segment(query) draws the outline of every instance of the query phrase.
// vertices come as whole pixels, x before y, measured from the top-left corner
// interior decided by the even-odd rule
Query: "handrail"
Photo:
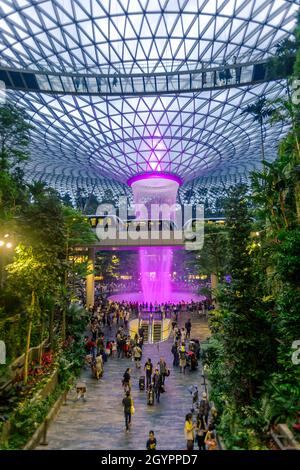
[[[268,76],[267,69],[267,60],[263,61],[219,65],[215,67],[199,68],[192,70],[188,70],[168,72],[128,74],[119,73],[109,74],[104,74],[60,72],[55,72],[48,70],[41,70],[19,69],[0,66],[0,80],[4,82],[8,89],[20,90],[30,92],[43,92],[51,94],[94,95],[101,96],[146,95],[169,94],[227,88],[239,86],[245,86],[271,80]],[[279,73],[273,80],[283,78]]]

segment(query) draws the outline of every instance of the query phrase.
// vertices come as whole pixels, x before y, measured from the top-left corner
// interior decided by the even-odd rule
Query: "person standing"
[[[204,440],[207,450],[218,450],[217,445],[216,437],[214,432],[212,428],[212,426],[209,426],[206,434],[205,441]]]
[[[129,320],[129,313],[130,312],[126,311],[124,317],[124,327],[127,331],[128,330]]]
[[[189,318],[188,320],[185,324],[186,336],[187,339],[190,339],[190,337],[192,326],[191,321]]]
[[[155,405],[154,404],[154,395],[155,395],[153,387],[151,383],[150,383],[149,387],[147,391],[147,404],[151,406]]]
[[[127,432],[129,431],[129,427],[131,424],[131,420],[133,408],[133,399],[132,399],[129,391],[127,391],[125,397],[124,397],[122,402],[124,410],[125,423],[126,431]]]
[[[141,327],[139,327],[138,332],[138,336],[144,340],[144,329]]]
[[[197,418],[196,431],[196,438],[199,450],[206,450],[205,440],[207,432],[207,428],[206,427],[203,416],[202,416],[198,414]]]
[[[173,332],[173,334],[174,344],[177,340],[178,334],[179,329],[177,325],[177,323],[174,327]]]
[[[117,348],[117,357],[120,358],[123,353],[122,348],[123,344],[122,341],[122,336],[120,331],[119,330],[116,336]]]
[[[157,442],[156,437],[155,439],[154,431],[151,430],[149,433],[149,439],[147,440],[146,447],[147,450],[156,450]]]
[[[133,356],[136,364],[136,368],[138,368],[138,370],[141,366],[140,361],[141,363],[142,352],[141,348],[137,345],[133,348]]]
[[[125,392],[129,391],[130,393],[131,389],[131,369],[129,368],[127,368],[123,376],[123,380],[122,383]]]
[[[167,366],[165,361],[163,357],[161,357],[159,363],[159,368],[161,379],[161,385],[164,386],[166,374],[167,374]]]
[[[207,398],[207,394],[204,392],[203,391],[201,402],[200,400],[199,409],[199,415],[203,417],[205,421],[206,425],[208,425],[208,418],[210,409],[210,405],[208,400]]]
[[[150,358],[148,358],[147,362],[145,364],[144,369],[146,373],[146,389],[148,389],[151,383],[151,379],[153,370],[153,365]]]
[[[179,365],[179,359],[178,348],[178,344],[176,341],[172,346],[171,353],[172,351],[173,357],[173,366],[176,367]]]
[[[184,343],[180,346],[179,351],[179,362],[180,372],[184,374],[185,374],[186,362],[186,354],[185,347]]]
[[[187,442],[187,450],[193,450],[194,448],[194,425],[192,419],[192,415],[193,414],[189,413],[186,415],[185,422],[184,431],[186,440]]]

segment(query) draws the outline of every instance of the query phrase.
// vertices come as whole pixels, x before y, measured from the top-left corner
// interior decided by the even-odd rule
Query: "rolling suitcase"
[[[151,406],[155,405],[154,404],[154,392],[152,389],[148,391],[148,397],[147,404]]]
[[[143,376],[142,375],[139,379],[139,388],[141,391],[145,390],[145,377]]]

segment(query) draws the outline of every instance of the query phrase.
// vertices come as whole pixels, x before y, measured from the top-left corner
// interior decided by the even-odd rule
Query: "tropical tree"
[[[75,298],[75,290],[76,276],[85,277],[88,272],[88,264],[86,260],[82,260],[83,251],[80,250],[97,241],[97,237],[93,232],[89,223],[88,218],[83,215],[77,210],[70,207],[63,207],[64,230],[66,235],[65,242],[65,260],[66,266],[64,282],[64,295],[67,301],[67,292],[70,288],[70,297]]]
[[[250,406],[252,402],[259,392],[259,388],[264,380],[266,371],[272,367],[272,336],[268,319],[264,314],[261,299],[264,295],[257,282],[257,277],[253,269],[253,262],[254,256],[251,238],[252,228],[251,214],[247,194],[247,189],[243,184],[231,189],[226,205],[226,225],[228,233],[227,251],[228,251],[226,270],[230,275],[231,279],[222,283],[217,292],[217,298],[219,305],[216,322],[212,316],[215,332],[212,344],[213,351],[217,342],[221,356],[213,354],[212,369],[222,370],[222,374],[219,379],[217,374],[213,374],[212,382],[224,398],[228,400],[236,410],[244,406]],[[256,354],[259,348],[261,355]],[[255,249],[260,249],[258,244]]]
[[[29,155],[28,149],[29,139],[29,134],[32,127],[28,122],[29,118],[24,109],[15,106],[10,104],[0,105],[0,171],[6,171],[16,166],[21,162],[26,160]]]
[[[271,117],[274,112],[274,109],[268,103],[265,96],[260,96],[256,102],[247,106],[242,112],[242,114],[249,114],[253,116],[253,121],[258,123],[260,128],[261,148],[261,159],[263,163],[265,160],[265,150],[264,146],[266,134],[266,129],[265,124],[267,120]]]
[[[8,273],[11,281],[19,292],[22,292],[23,300],[26,310],[27,331],[24,363],[24,384],[26,384],[28,379],[29,361],[29,355],[31,340],[32,329],[34,321],[40,317],[40,302],[43,297],[49,293],[49,286],[57,284],[58,274],[60,266],[53,257],[52,253],[46,250],[36,251],[30,247],[19,244],[16,250],[14,262],[7,266]]]
[[[294,182],[291,176],[291,171],[290,158],[283,154],[281,158],[276,160],[272,163],[264,162],[265,168],[264,172],[255,171],[251,174],[252,188],[253,192],[252,199],[258,209],[258,212],[269,221],[270,226],[276,229],[283,227],[288,228],[293,222],[293,212],[291,209],[291,194],[294,190]]]
[[[221,277],[226,274],[227,252],[227,240],[228,232],[226,226],[224,225],[212,223],[206,223],[204,229],[204,243],[203,247],[196,258],[196,263],[200,272],[206,274],[211,277],[211,286],[213,295],[215,296]]]
[[[286,38],[277,44],[274,56],[270,57],[267,63],[267,78],[270,80],[275,80],[279,77],[286,77],[290,76],[293,72],[294,67],[296,59],[297,47],[298,47],[297,42],[295,39]]]

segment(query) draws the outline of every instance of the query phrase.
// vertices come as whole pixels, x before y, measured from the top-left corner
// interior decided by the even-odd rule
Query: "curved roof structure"
[[[272,99],[284,94],[284,82],[278,81],[223,87],[195,92],[178,90],[172,94],[160,92],[153,96],[144,94],[115,96],[81,93],[59,94],[43,92],[8,91],[9,99],[26,107],[34,125],[31,158],[26,170],[30,178],[44,179],[62,191],[68,184],[72,188],[105,178],[122,184],[135,174],[147,171],[168,171],[177,174],[187,183],[195,178],[198,184],[218,178],[224,181],[245,177],[250,170],[258,166],[261,158],[259,129],[252,117],[241,113],[242,109],[262,95]],[[274,54],[276,43],[292,35],[299,1],[281,0],[92,0],[2,0],[0,8],[0,37],[1,67],[56,74],[61,85],[60,74],[81,74],[85,77],[108,74],[117,79],[122,73],[130,76],[153,74],[165,75],[242,63],[259,63]],[[271,128],[266,125],[266,159],[274,159],[277,142],[286,130],[281,124]]]

